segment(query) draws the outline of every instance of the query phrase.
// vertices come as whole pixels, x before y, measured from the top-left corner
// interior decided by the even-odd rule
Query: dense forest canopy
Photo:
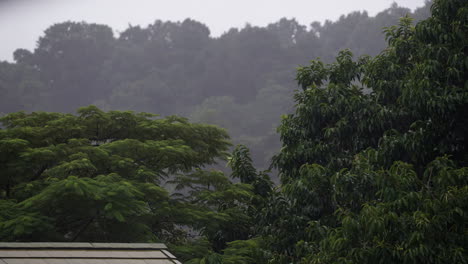
[[[146,27],[132,26],[116,35],[109,26],[70,21],[53,25],[44,32],[33,51],[19,49],[14,53],[15,63],[0,62],[0,115],[17,111],[53,111],[73,113],[79,107],[93,104],[105,110],[134,110],[167,115],[180,114],[188,117],[193,121],[219,125],[227,129],[235,142],[247,144],[251,147],[258,166],[266,168],[272,155],[280,148],[279,139],[275,132],[280,115],[289,113],[293,107],[292,93],[295,88],[294,71],[297,66],[307,64],[309,60],[319,57],[330,63],[341,49],[349,48],[357,55],[376,55],[386,46],[381,28],[396,24],[401,16],[409,14],[417,21],[428,16],[430,3],[423,7],[414,11],[394,5],[373,17],[364,12],[356,12],[342,16],[336,22],[314,23],[309,26],[301,25],[293,19],[282,19],[265,27],[247,26],[241,29],[232,29],[218,38],[210,37],[210,31],[205,25],[190,19],[181,22],[157,21]]]
[[[110,107],[117,88],[121,98],[139,98],[137,106],[154,105],[165,117],[142,112],[102,110],[95,106],[80,107],[76,114],[47,112],[9,113],[0,118],[0,241],[59,241],[164,242],[186,264],[427,263],[468,263],[468,225],[468,2],[464,0],[435,0],[428,18],[417,23],[402,9],[395,6],[373,18],[361,13],[344,16],[337,22],[318,25],[308,30],[293,21],[283,20],[266,28],[247,27],[239,31],[234,30],[217,39],[211,39],[205,26],[189,20],[182,23],[158,22],[146,28],[132,27],[115,39],[108,27],[69,22],[51,27],[34,52],[17,50],[15,64],[3,63],[1,75],[4,84],[12,84],[37,92],[26,99],[9,92],[11,104],[28,99],[31,105],[57,101],[60,111],[67,112],[73,105],[59,99],[71,89],[82,89],[84,94],[74,94],[81,103],[96,99],[102,107]],[[185,118],[167,115],[172,106],[199,121],[209,116],[215,122],[224,121],[229,130],[245,124],[251,130],[247,136],[261,137],[275,154],[271,164],[279,173],[279,183],[276,187],[270,179],[268,170],[257,169],[247,146],[237,144],[229,155],[230,142],[227,131],[216,126],[190,122]],[[299,89],[294,92],[292,105],[285,104],[278,129],[282,149],[274,150],[274,141],[255,119],[260,112],[270,115],[268,102],[282,102],[290,94],[287,76],[292,69],[282,68],[301,56],[305,43],[315,43],[316,48],[306,52],[337,52],[334,60],[326,54],[296,69],[296,79]],[[356,32],[367,33],[357,25],[374,26],[378,17],[400,16],[399,23],[383,28],[386,46],[365,54],[349,40],[349,50],[327,41],[327,35],[346,40]],[[99,80],[108,85],[110,97],[93,90],[94,80],[78,78],[81,73],[100,79],[105,69],[112,78]],[[204,89],[203,82],[219,82],[217,94],[197,94]],[[226,160],[231,174],[206,167],[219,160]],[[79,72],[80,59],[93,61],[98,64]],[[169,105],[171,96],[181,96],[180,102]],[[238,90],[231,81],[244,76]],[[337,29],[355,29],[349,36]],[[178,61],[177,67],[166,67],[171,60]],[[170,72],[179,74],[177,79],[168,78]],[[64,86],[71,79],[81,82]],[[155,97],[144,96],[151,91]]]

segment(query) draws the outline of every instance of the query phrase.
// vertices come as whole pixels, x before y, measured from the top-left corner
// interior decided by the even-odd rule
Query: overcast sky
[[[128,24],[145,26],[157,19],[163,20],[180,21],[186,18],[192,18],[205,24],[210,28],[212,36],[218,36],[232,27],[242,27],[247,23],[254,25],[264,26],[283,17],[296,18],[301,24],[308,25],[314,21],[337,20],[340,15],[359,10],[367,10],[369,14],[373,15],[389,7],[394,2],[401,6],[413,9],[424,5],[424,0],[0,0],[0,34],[1,38],[0,51],[0,60],[12,60],[12,54],[15,49],[22,48],[33,49],[38,38],[46,28],[55,23],[69,20],[74,21],[83,21],[106,24],[110,26],[116,31],[121,31],[128,27]]]

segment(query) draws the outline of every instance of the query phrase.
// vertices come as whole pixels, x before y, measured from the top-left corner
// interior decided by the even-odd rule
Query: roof
[[[11,242],[0,242],[0,264],[175,264],[182,264],[171,253],[167,251],[167,247],[163,244],[157,243],[51,243],[35,242],[31,243]]]

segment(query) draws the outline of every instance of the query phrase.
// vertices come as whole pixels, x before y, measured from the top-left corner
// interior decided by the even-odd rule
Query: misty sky
[[[145,26],[157,19],[163,20],[180,21],[186,18],[192,18],[205,24],[210,28],[212,36],[218,36],[232,27],[243,27],[247,22],[253,25],[264,26],[283,17],[296,18],[301,24],[308,25],[314,21],[336,20],[340,15],[359,10],[367,10],[371,16],[389,7],[394,2],[401,6],[407,7],[413,10],[417,7],[423,6],[425,0],[281,0],[139,0],[0,0],[0,34],[2,41],[0,48],[0,60],[12,60],[12,54],[15,49],[22,48],[33,49],[38,38],[47,27],[54,23],[66,21],[83,21],[106,24],[112,27],[116,32],[121,31],[128,27],[128,24]]]

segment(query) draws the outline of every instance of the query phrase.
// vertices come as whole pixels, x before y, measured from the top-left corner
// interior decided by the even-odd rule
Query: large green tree
[[[225,130],[209,125],[188,123],[186,119],[175,116],[160,118],[153,114],[115,111],[104,112],[94,106],[80,108],[77,115],[57,113],[38,112],[28,113],[20,112],[9,114],[1,118],[0,143],[0,241],[87,241],[116,242],[165,242],[182,260],[193,263],[247,263],[265,258],[260,246],[263,242],[255,225],[266,198],[272,192],[272,184],[265,172],[259,172],[254,168],[248,148],[241,145],[234,149],[228,164],[232,169],[232,180],[220,171],[214,170],[204,171],[203,167],[228,157],[226,151],[230,144]]]
[[[269,208],[264,215],[264,234],[274,252],[273,263],[466,263],[468,259],[466,250],[468,226],[468,115],[468,2],[461,0],[437,0],[432,7],[432,16],[413,27],[409,17],[402,18],[399,25],[385,29],[388,47],[375,58],[363,57],[354,62],[350,51],[341,52],[334,63],[328,65],[316,60],[298,70],[297,79],[303,90],[296,93],[296,112],[285,117],[279,127],[283,148],[275,158],[274,165],[279,169],[282,183],[281,190],[270,202]]]
[[[178,238],[178,202],[170,199],[169,193],[161,186],[168,176],[178,173],[188,173],[226,157],[229,141],[225,131],[210,125],[188,123],[186,119],[174,116],[161,118],[151,114],[113,111],[104,112],[93,106],[78,109],[78,115],[40,112],[27,113],[21,112],[9,114],[0,119],[4,128],[0,130],[0,237],[3,241],[146,241],[172,241]]]

